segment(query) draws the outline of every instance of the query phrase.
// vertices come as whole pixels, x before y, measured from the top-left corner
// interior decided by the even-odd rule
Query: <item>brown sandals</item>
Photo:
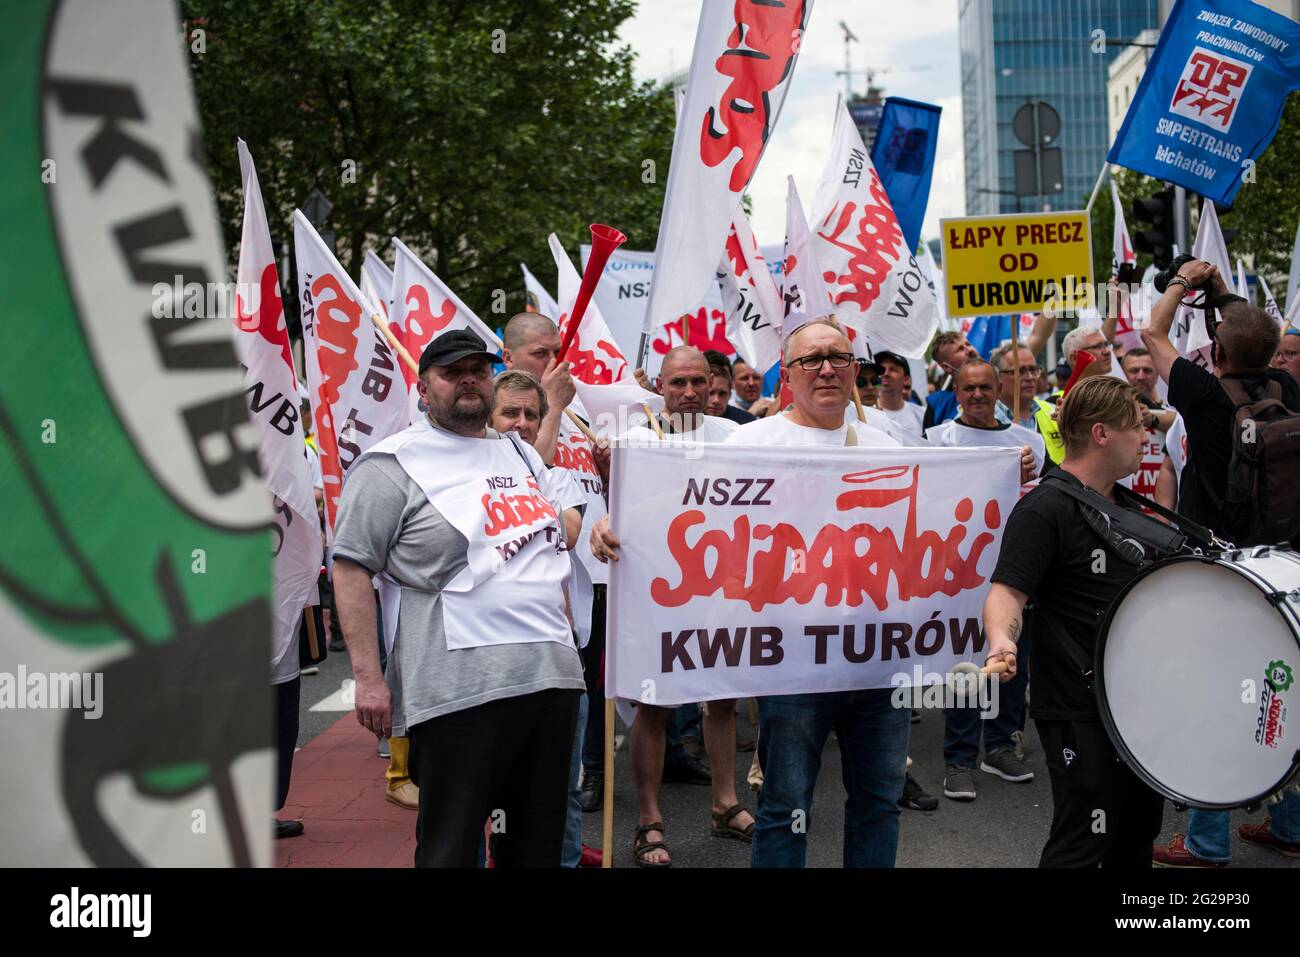
[[[752,821],[743,829],[731,826],[731,822],[740,814],[746,811],[743,805],[736,804],[719,813],[715,811],[712,815],[712,834],[716,837],[741,841],[745,843],[752,843],[754,823]]]
[[[645,860],[645,856],[648,851],[656,849],[661,849],[667,852],[669,846],[663,841],[652,841],[647,838],[647,834],[652,831],[657,831],[666,836],[665,825],[660,821],[637,826],[635,833],[633,847],[635,863],[640,867],[661,869],[671,867],[671,860],[664,862],[654,862]]]

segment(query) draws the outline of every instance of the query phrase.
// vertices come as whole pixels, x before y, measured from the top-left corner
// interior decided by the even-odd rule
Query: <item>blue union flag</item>
[[[1300,25],[1250,0],[1179,0],[1168,20],[1107,161],[1181,186],[1226,205],[1231,203],[1251,162],[1257,159],[1275,136],[1288,93],[1300,87]]]

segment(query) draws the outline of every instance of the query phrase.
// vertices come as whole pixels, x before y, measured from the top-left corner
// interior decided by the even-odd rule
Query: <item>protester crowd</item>
[[[1213,265],[1192,260],[1172,280],[1138,346],[1117,341],[1114,317],[1064,335],[1062,366],[1046,371],[1039,360],[1056,322],[1041,316],[1023,343],[1004,341],[985,360],[960,332],[941,332],[932,343],[926,381],[913,383],[909,358],[883,350],[862,358],[831,317],[804,324],[785,339],[779,395],[762,396],[762,377],[742,359],[680,345],[666,354],[654,381],[637,371],[664,406],[611,438],[595,436],[584,419],[556,324],[536,312],[518,314],[507,323],[499,358],[475,332],[463,328],[436,336],[419,358],[420,422],[372,447],[350,470],[333,532],[332,571],[321,588],[331,651],[346,648],[356,679],[356,714],[387,758],[388,800],[416,813],[417,866],[595,866],[601,853],[581,843],[582,816],[605,802],[603,678],[608,569],[621,547],[606,510],[611,443],[885,447],[910,446],[1019,448],[1022,498],[1008,523],[985,609],[988,660],[1005,667],[997,715],[985,721],[974,706],[943,709],[945,779],[931,785],[950,801],[975,801],[981,773],[1023,784],[1045,766],[1053,787],[1054,823],[1040,862],[1046,866],[1224,866],[1228,860],[1228,812],[1191,811],[1188,834],[1156,848],[1164,800],[1121,764],[1074,669],[1096,644],[1096,617],[1137,569],[1120,562],[1104,575],[1080,573],[1095,544],[1069,489],[1085,487],[1109,496],[1119,483],[1214,530],[1223,518],[1235,407],[1268,394],[1300,413],[1300,334],[1227,292]],[[834,730],[846,781],[844,866],[893,866],[902,810],[934,811],[941,802],[910,774],[909,727],[922,716],[881,689],[702,702],[675,708],[641,702],[629,715],[629,754],[638,818],[630,849],[636,865],[671,867],[669,828],[658,803],[664,781],[709,786],[712,835],[752,845],[752,866],[803,867],[807,830],[790,827],[792,814],[810,807],[824,748]],[[1188,286],[1210,286],[1219,297],[1210,372],[1183,357],[1170,340],[1172,318]],[[1241,840],[1300,858],[1300,798],[1291,789],[1263,823],[1241,825]],[[751,807],[736,792],[737,753],[751,751]],[[483,575],[483,554],[509,548],[513,576]],[[757,742],[737,739],[737,710],[756,716]],[[1026,714],[1036,718],[1043,755],[1025,753]],[[507,546],[483,534],[483,510],[511,534]],[[1099,806],[1117,823],[1099,837],[1087,822]],[[284,804],[293,753],[281,746],[280,807]],[[503,491],[499,502],[479,501],[483,479]],[[376,575],[391,583],[397,599],[379,602]],[[280,707],[281,745],[297,722]],[[300,822],[277,822],[277,836],[302,834]],[[1066,386],[1086,353],[1088,374]]]

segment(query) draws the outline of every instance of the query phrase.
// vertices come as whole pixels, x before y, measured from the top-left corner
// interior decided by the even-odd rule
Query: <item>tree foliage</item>
[[[344,0],[181,0],[188,30],[203,29],[202,53],[191,43],[190,59],[219,209],[232,262],[237,251],[242,210],[235,138],[242,135],[254,156],[273,234],[291,240],[291,213],[315,186],[335,205],[325,227],[335,231],[340,262],[356,276],[367,247],[390,260],[389,237],[399,236],[491,326],[523,308],[521,260],[542,278],[552,275],[546,236],[555,231],[575,261],[590,222],[607,222],[628,233],[630,248],[654,248],[673,136],[674,108],[670,92],[633,79],[633,52],[616,44],[617,30],[635,9],[632,0]]]

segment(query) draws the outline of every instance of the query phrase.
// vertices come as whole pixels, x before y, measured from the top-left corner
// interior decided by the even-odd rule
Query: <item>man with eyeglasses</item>
[[[1113,358],[1112,347],[1098,327],[1081,325],[1070,331],[1064,338],[1062,345],[1062,351],[1072,371],[1079,352],[1089,352],[1095,361],[1091,374],[1110,374],[1113,367]]]
[[[791,826],[797,810],[809,813],[825,743],[832,727],[837,731],[845,780],[851,783],[845,813],[843,860],[846,867],[891,867],[895,863],[911,711],[892,707],[889,689],[774,696],[759,699],[759,761],[764,774],[754,834],[751,864],[755,867],[803,867],[808,834]],[[897,447],[898,440],[862,422],[851,422],[846,413],[858,367],[848,339],[835,325],[819,320],[796,330],[785,343],[781,378],[793,396],[793,408],[735,429],[725,444],[860,446]]]
[[[1272,363],[1273,368],[1280,369],[1287,372],[1300,385],[1300,331],[1293,327],[1288,327],[1283,334],[1280,345]]]
[[[1044,444],[1044,454],[1054,466],[1064,459],[1064,445],[1054,416],[1056,407],[1051,401],[1038,397],[1039,381],[1043,372],[1036,363],[1030,350],[1022,346],[1014,351],[1011,342],[1006,342],[991,354],[990,363],[998,372],[999,399],[995,408],[995,417],[999,423],[1012,423],[1038,433]],[[1020,420],[1014,421],[1016,366],[1019,370]]]

